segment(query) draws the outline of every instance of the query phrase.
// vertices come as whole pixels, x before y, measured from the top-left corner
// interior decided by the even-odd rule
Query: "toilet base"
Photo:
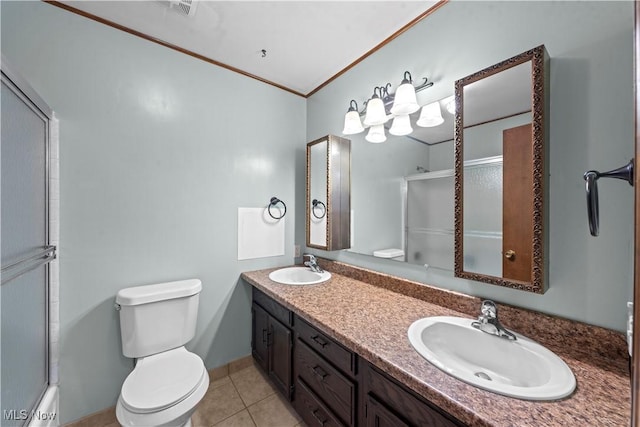
[[[125,408],[119,397],[116,407],[116,416],[120,424],[124,427],[147,427],[151,426],[160,427],[192,427],[191,417],[196,408],[197,404],[202,400],[209,386],[209,377],[207,371],[203,370],[203,375],[196,389],[187,397],[175,405],[155,413],[134,413]]]

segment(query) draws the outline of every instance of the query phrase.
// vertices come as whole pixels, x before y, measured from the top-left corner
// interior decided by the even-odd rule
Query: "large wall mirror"
[[[332,135],[329,135],[307,144],[307,176],[306,199],[306,237],[308,247],[331,251],[335,250],[346,249],[350,248],[350,226],[351,196],[350,192],[351,148],[350,140]]]
[[[545,117],[547,110],[547,54],[543,45],[528,51],[456,81],[455,88],[456,111],[455,126],[455,276],[540,293],[545,291],[544,245],[545,199],[545,146],[546,134]]]

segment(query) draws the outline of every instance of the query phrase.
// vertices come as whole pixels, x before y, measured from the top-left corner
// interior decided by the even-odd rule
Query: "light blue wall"
[[[626,301],[632,298],[633,256],[633,189],[622,181],[603,180],[600,185],[601,234],[597,239],[589,235],[586,214],[583,174],[588,169],[608,170],[624,165],[634,156],[633,75],[633,2],[511,2],[451,1],[307,100],[307,139],[311,140],[327,133],[341,134],[344,114],[351,98],[360,102],[369,97],[373,87],[387,81],[397,86],[404,71],[409,70],[415,76],[426,76],[435,82],[434,86],[420,93],[422,104],[453,95],[453,81],[544,43],[551,57],[550,158],[549,196],[550,220],[547,232],[549,237],[549,290],[542,296],[454,278],[452,273],[349,253],[312,251],[320,255],[388,273],[459,291],[619,330],[626,329]],[[434,160],[450,157],[435,151],[428,156]],[[434,150],[445,150],[451,144],[443,144]],[[379,165],[371,163],[370,168],[375,170]],[[382,156],[379,161],[383,164],[388,160]],[[354,149],[354,165],[358,152]]]
[[[117,313],[113,310],[114,296],[120,288],[196,276],[203,281],[196,338],[187,346],[201,356],[209,369],[250,353],[250,289],[239,281],[240,272],[293,263],[295,187],[296,169],[300,167],[299,152],[305,148],[305,99],[67,12],[42,2],[2,2],[2,53],[53,108],[60,120],[61,216],[60,287],[61,355],[60,362],[61,422],[67,422],[115,404],[123,380],[132,368],[132,361],[122,356]],[[286,218],[285,256],[237,262],[237,207],[265,207],[271,196],[278,196],[292,207]]]
[[[461,291],[622,330],[625,322],[624,302],[631,297],[633,208],[631,188],[619,182],[601,182],[601,237],[588,237],[581,173],[590,168],[608,169],[624,164],[633,154],[632,2],[596,3],[452,2],[307,100],[41,3],[1,1],[2,52],[56,111],[60,119],[61,215],[61,421],[66,422],[113,405],[132,362],[121,355],[118,318],[112,307],[115,293],[123,287],[195,276],[203,280],[197,337],[188,345],[212,368],[249,353],[250,334],[249,289],[238,282],[239,272],[293,263],[293,242],[304,243],[305,143],[329,133],[340,134],[343,116],[350,99],[364,100],[381,78],[396,82],[406,68],[437,82],[429,91],[432,101],[452,94],[454,80],[544,42],[552,58],[551,153],[550,288],[544,297],[456,279],[450,274],[343,252],[321,254],[367,267]],[[273,194],[288,202],[285,256],[251,261],[236,262],[236,208],[264,206]]]

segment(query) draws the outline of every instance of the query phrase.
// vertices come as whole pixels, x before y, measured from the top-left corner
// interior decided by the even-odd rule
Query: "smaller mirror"
[[[455,85],[456,112],[455,121],[455,276],[540,293],[545,291],[544,245],[545,149],[546,131],[548,58],[544,45],[535,48],[457,81]]]
[[[307,144],[307,175],[306,198],[306,241],[307,247],[332,251],[350,248],[350,219],[351,215],[350,194],[351,146],[349,139],[329,135]]]

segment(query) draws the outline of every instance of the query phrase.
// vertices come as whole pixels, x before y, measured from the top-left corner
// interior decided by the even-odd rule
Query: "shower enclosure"
[[[448,169],[405,176],[406,185],[405,204],[406,208],[405,245],[406,262],[413,264],[422,265],[453,271],[454,267],[454,170]],[[483,202],[476,204],[484,206],[484,210],[477,209],[465,216],[465,223],[472,225],[464,234],[464,244],[467,251],[465,258],[465,268],[472,271],[478,268],[499,276],[502,271],[502,176],[503,160],[502,156],[477,159],[465,162],[465,187],[470,198]]]
[[[37,94],[18,76],[12,73],[3,56],[1,87],[1,169],[0,256],[1,260],[0,287],[1,321],[0,369],[2,418],[0,424],[4,426],[37,425],[57,425],[57,414],[55,409],[42,410],[40,405],[51,384],[49,359],[50,347],[50,262],[56,258],[56,249],[50,242],[50,144],[52,112]]]

